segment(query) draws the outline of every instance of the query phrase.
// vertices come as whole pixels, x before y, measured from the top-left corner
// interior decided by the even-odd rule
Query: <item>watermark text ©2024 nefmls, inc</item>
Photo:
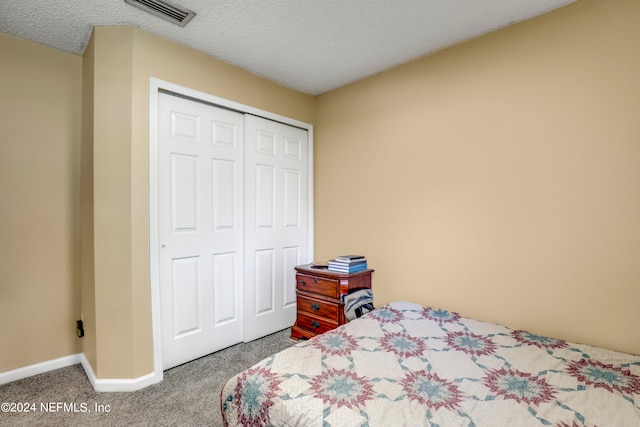
[[[38,403],[34,402],[4,402],[0,404],[0,412],[5,413],[25,413],[29,412],[52,413],[56,413],[60,412],[67,413],[88,413],[92,412],[101,413],[107,413],[111,411],[110,405],[106,404],[100,404],[94,401],[93,405],[86,402],[42,402]]]

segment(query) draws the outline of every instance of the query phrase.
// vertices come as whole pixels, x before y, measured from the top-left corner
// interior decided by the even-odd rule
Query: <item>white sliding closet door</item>
[[[302,129],[250,115],[245,115],[245,213],[244,217],[245,245],[244,340],[248,341],[289,327],[295,322],[296,312],[295,277],[294,267],[308,258],[308,132]]]
[[[158,102],[158,211],[159,273],[163,369],[167,369],[221,349],[242,341],[242,290],[243,164],[243,114],[160,92]]]
[[[158,93],[157,169],[158,173],[158,280],[163,369],[167,369],[243,341],[249,341],[292,326],[296,317],[295,266],[309,260],[309,138],[307,130],[174,95]]]

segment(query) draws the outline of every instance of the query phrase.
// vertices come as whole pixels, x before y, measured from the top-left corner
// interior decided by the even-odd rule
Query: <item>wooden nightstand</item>
[[[312,268],[310,264],[295,267],[296,273],[297,317],[296,321],[292,328],[291,339],[309,338],[335,328],[345,323],[343,296],[356,289],[371,288],[371,278],[374,270],[370,269],[351,274],[331,272],[326,268]]]

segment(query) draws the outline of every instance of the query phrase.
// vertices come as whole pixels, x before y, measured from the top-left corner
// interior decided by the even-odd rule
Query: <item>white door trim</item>
[[[158,98],[160,90],[199,100],[218,106],[261,117],[304,129],[308,131],[308,223],[308,247],[309,261],[313,260],[314,235],[313,206],[313,125],[266,111],[162,80],[151,77],[149,95],[149,239],[150,273],[152,317],[154,356],[154,381],[160,381],[163,377],[161,319],[158,244]]]

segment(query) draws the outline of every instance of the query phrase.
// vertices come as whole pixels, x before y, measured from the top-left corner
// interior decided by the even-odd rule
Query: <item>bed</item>
[[[404,302],[396,302],[377,308],[364,316],[336,329],[295,345],[268,358],[228,380],[219,395],[224,425],[273,426],[476,426],[562,426],[571,427],[640,426],[640,357],[545,337],[463,317],[455,313]]]

